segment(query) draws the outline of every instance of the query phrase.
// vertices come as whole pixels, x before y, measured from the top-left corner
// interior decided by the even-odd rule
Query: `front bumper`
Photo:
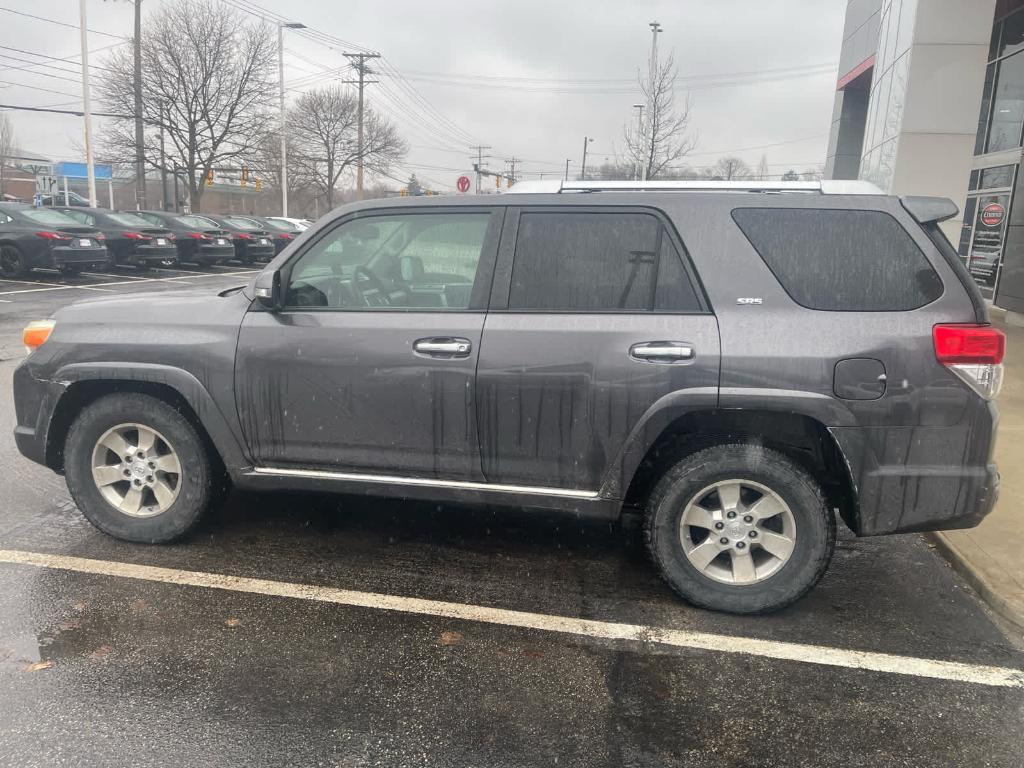
[[[15,443],[20,453],[32,461],[58,469],[62,445],[48,453],[48,436],[57,404],[65,391],[65,386],[59,383],[37,379],[32,374],[27,360],[15,369],[13,377],[13,390],[16,420],[16,426],[14,431]]]

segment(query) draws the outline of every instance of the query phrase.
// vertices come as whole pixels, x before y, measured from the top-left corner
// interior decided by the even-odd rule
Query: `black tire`
[[[83,271],[84,267],[78,264],[71,264],[69,265],[62,265],[59,269],[62,275],[69,276],[77,276]]]
[[[767,613],[791,604],[809,591],[824,574],[833,552],[836,534],[835,516],[826,506],[820,487],[807,472],[779,452],[750,444],[723,444],[693,453],[676,464],[661,478],[649,499],[645,523],[645,537],[650,556],[666,582],[684,599],[695,606],[737,614]],[[795,543],[788,560],[771,576],[750,584],[731,584],[718,581],[701,572],[686,556],[680,537],[680,520],[686,506],[695,495],[717,482],[728,479],[749,480],[771,489],[789,506],[796,524]]]
[[[16,278],[25,276],[29,270],[21,253],[17,246],[9,244],[0,247],[0,276],[7,278]]]
[[[72,424],[65,445],[65,471],[67,486],[79,509],[95,527],[107,534],[126,541],[146,543],[166,543],[182,537],[198,524],[214,498],[214,472],[203,441],[186,418],[170,405],[156,398],[138,393],[118,393],[102,397],[85,408]],[[98,440],[111,428],[124,423],[137,423],[154,429],[166,438],[174,448],[182,468],[181,483],[177,497],[164,512],[150,517],[133,517],[118,510],[102,496],[92,476],[92,452]]]
[[[145,260],[140,258],[134,264],[135,269],[139,272],[147,272],[151,270],[151,264]]]

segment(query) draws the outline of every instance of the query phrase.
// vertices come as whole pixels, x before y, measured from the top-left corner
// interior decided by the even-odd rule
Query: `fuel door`
[[[852,400],[876,400],[884,395],[886,387],[886,371],[882,362],[873,358],[850,358],[838,362],[835,367],[833,388],[836,396],[843,399]]]

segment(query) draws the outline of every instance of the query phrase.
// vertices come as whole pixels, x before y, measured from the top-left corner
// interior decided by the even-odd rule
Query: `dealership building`
[[[1024,131],[1024,0],[848,0],[826,169],[827,178],[869,180],[891,194],[941,195],[956,201],[964,215],[943,226],[987,299],[1024,320],[1024,176],[1020,172]]]

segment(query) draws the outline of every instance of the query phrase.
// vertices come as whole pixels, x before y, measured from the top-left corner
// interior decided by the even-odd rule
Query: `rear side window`
[[[916,309],[938,298],[944,292],[942,283],[925,256],[901,225],[891,216],[883,212],[821,209],[740,208],[732,211],[733,218],[785,290],[798,304],[811,309],[837,311],[902,311]]]
[[[516,243],[509,303],[509,309],[587,312],[630,311],[700,312],[702,307],[677,251],[658,218],[647,213],[527,212],[520,215]]]

